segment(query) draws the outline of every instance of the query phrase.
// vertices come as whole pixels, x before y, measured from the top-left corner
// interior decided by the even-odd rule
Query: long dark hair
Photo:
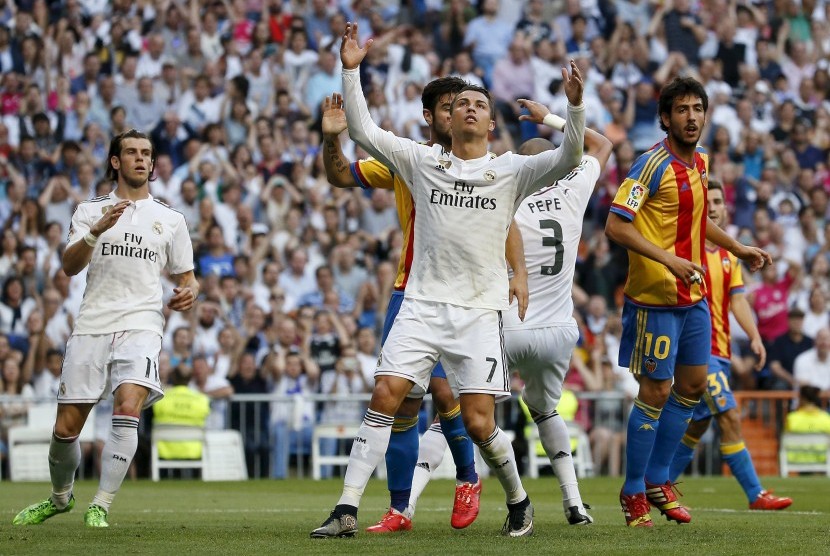
[[[154,174],[157,155],[154,145],[150,136],[135,129],[131,129],[116,136],[111,140],[109,150],[107,157],[107,164],[106,179],[113,181],[117,181],[118,177],[118,171],[112,165],[111,161],[112,157],[120,157],[122,149],[122,144],[124,140],[130,138],[147,140],[151,146],[151,162],[153,171],[148,181],[155,180]]]

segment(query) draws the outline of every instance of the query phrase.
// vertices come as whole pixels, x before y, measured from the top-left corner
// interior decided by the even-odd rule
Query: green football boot
[[[75,506],[75,498],[71,494],[67,505],[62,509],[57,508],[51,497],[41,502],[29,506],[17,514],[13,520],[13,525],[34,525],[39,524],[55,515],[68,512]]]
[[[84,515],[84,521],[86,526],[91,527],[109,527],[107,516],[108,512],[100,506],[91,503]]]

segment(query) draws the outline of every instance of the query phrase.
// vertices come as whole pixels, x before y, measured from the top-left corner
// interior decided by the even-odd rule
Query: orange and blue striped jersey
[[[727,359],[731,359],[731,342],[729,316],[730,304],[730,297],[735,294],[744,292],[744,285],[740,263],[735,256],[725,249],[717,247],[712,250],[706,248],[705,279],[707,290],[707,299],[710,309],[712,328],[711,355]]]
[[[394,190],[397,211],[400,225],[403,232],[403,243],[394,288],[400,291],[404,290],[409,277],[413,256],[413,243],[415,209],[412,196],[406,184],[398,175],[394,174],[381,162],[373,158],[368,158],[350,164],[351,172],[356,183],[361,187],[365,189],[375,188],[379,189]]]
[[[691,166],[671,152],[667,142],[663,140],[638,158],[618,190],[610,211],[632,222],[644,238],[658,247],[701,266],[704,261],[707,210],[708,156],[701,147],[697,148]],[[629,250],[629,270],[624,292],[632,302],[645,306],[671,308],[689,307],[704,299],[705,293],[703,284],[693,284],[688,288],[661,263]]]

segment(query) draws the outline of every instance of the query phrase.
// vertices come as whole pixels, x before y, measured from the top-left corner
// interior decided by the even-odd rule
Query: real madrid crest
[[[158,235],[161,235],[163,230],[162,224],[157,221],[153,224],[152,228],[153,232]]]
[[[440,166],[446,170],[450,168],[452,164],[451,160],[447,159],[448,160],[439,160],[438,162]]]
[[[496,177],[496,175],[494,171],[490,170],[486,170],[483,175],[485,180],[489,182],[495,181]]]

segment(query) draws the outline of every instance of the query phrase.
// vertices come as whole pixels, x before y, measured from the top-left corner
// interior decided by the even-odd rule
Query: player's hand
[[[358,43],[358,24],[355,22],[347,22],[340,49],[341,61],[344,69],[353,69],[357,68],[364,58],[372,44],[373,40],[369,39],[362,49]]]
[[[346,115],[343,106],[343,98],[341,94],[337,93],[333,93],[330,97],[326,97],[324,102],[322,116],[322,132],[324,136],[336,136],[343,132],[347,127]]]
[[[571,70],[570,75],[567,68],[561,68],[564,85],[564,90],[570,104],[574,106],[578,106],[582,104],[582,99],[584,87],[583,79],[581,73],[574,60],[570,60],[570,66]]]
[[[545,116],[551,112],[545,105],[535,101],[527,99],[518,99],[519,105],[528,110],[529,114],[522,114],[517,118],[521,121],[530,121],[537,124],[542,124]]]
[[[529,290],[527,280],[527,272],[522,273],[515,273],[509,284],[509,303],[512,303],[515,296],[518,303],[518,314],[521,321],[524,321],[529,300]]]
[[[196,298],[195,293],[190,287],[177,287],[173,289],[174,296],[168,301],[168,307],[172,310],[182,312],[189,311],[194,306]]]
[[[695,283],[702,284],[705,271],[702,267],[685,259],[676,256],[672,256],[673,258],[665,265],[672,273],[676,277],[688,287]]]
[[[132,202],[128,200],[121,200],[110,208],[91,228],[90,231],[94,236],[98,237],[107,230],[113,227],[125,210]]]
[[[771,255],[762,249],[751,246],[743,246],[739,253],[735,253],[735,255],[749,266],[750,271],[754,272],[763,268],[768,265],[772,265],[773,261]]]
[[[766,352],[764,344],[760,337],[756,337],[755,339],[751,340],[750,347],[751,350],[756,357],[757,361],[754,367],[755,371],[760,371],[764,368],[766,361]]]

